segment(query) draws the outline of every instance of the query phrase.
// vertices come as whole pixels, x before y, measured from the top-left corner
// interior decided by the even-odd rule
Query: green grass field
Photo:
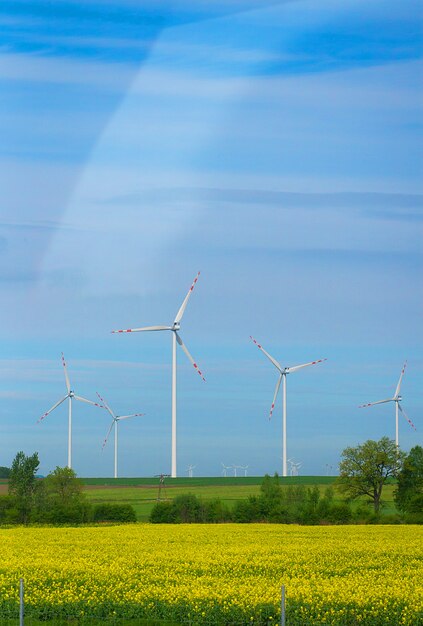
[[[88,499],[94,504],[105,503],[119,503],[132,505],[135,510],[139,521],[147,521],[153,507],[159,499],[159,478],[88,478],[82,479]],[[231,508],[236,502],[258,494],[263,477],[218,477],[208,478],[166,478],[164,487],[161,491],[160,498],[169,500],[182,494],[191,493],[205,500],[218,498]],[[279,479],[282,485],[294,485],[301,484],[307,486],[317,485],[322,493],[328,485],[334,484],[336,477],[304,476],[300,477],[288,477]],[[387,484],[384,489],[384,513],[390,514],[395,512],[393,497],[394,484]],[[340,494],[336,493],[336,500],[341,500]]]

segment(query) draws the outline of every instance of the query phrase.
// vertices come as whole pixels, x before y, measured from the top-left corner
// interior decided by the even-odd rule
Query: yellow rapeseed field
[[[287,588],[287,625],[331,624],[342,625],[362,624],[388,626],[423,624],[423,528],[416,526],[351,526],[309,527],[274,525],[137,525],[71,528],[13,528],[0,530],[0,618],[17,611],[19,577],[24,577],[26,588],[26,614],[41,619],[62,615],[135,618],[166,619],[176,622],[213,625],[277,623],[280,618],[280,589],[283,582]]]

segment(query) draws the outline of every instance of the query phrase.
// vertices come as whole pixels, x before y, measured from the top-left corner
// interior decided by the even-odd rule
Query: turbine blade
[[[372,406],[378,404],[385,403],[389,402],[394,401],[394,398],[389,398],[391,399],[387,399],[379,401],[368,403],[367,404],[359,405],[359,408],[364,408],[370,406]]]
[[[250,335],[250,338],[253,342],[267,357],[277,369],[278,369],[281,373],[283,369],[279,363],[262,347],[262,345],[257,342],[255,338]]]
[[[66,396],[53,405],[50,409],[41,416],[37,422],[38,423],[39,423],[49,414],[62,403],[69,397],[67,394]]]
[[[112,417],[114,420],[116,417],[115,415],[103,397],[97,392],[96,393],[101,402],[103,406],[109,413]]]
[[[200,274],[200,272],[198,272],[185,298],[176,316],[174,321],[175,323],[179,323],[181,321],[189,299],[194,288],[198,280],[198,278]]]
[[[61,353],[62,363],[64,368],[64,372],[67,390],[69,394],[70,391],[70,383],[68,375],[67,370],[66,364],[63,352]]]
[[[321,359],[310,362],[303,364],[291,367],[286,368],[287,373],[292,373],[290,372],[296,371],[305,367],[306,367],[323,362],[327,360],[326,358],[322,359]]]
[[[394,397],[398,397],[400,390],[401,385],[403,376],[404,374],[407,363],[407,361],[406,360],[402,369],[399,379],[395,392]]]
[[[176,338],[178,343],[181,347],[196,370],[203,380],[205,383],[205,379],[202,372],[201,371],[186,347],[178,333],[175,331]]]
[[[107,441],[112,429],[115,422],[115,419],[113,419],[106,436],[103,442],[102,446],[102,450],[103,450],[107,442]]]
[[[120,421],[120,420],[134,417],[139,416],[143,416],[146,414],[144,413],[136,413],[138,414],[133,414],[121,416],[117,416],[116,420]]]
[[[272,417],[272,416],[276,400],[279,390],[282,379],[282,375],[281,373],[277,382],[273,399],[272,404],[269,415],[269,421]]]
[[[93,405],[101,408],[105,408],[104,406],[98,403],[87,399],[76,395],[74,395],[74,398],[77,400]]]
[[[415,426],[403,409],[399,403],[398,402],[398,407],[401,412],[409,424],[415,431],[417,430]]]
[[[144,327],[140,328],[128,329],[112,330],[111,333],[129,333],[134,332],[153,331],[172,330],[172,327],[166,326],[152,326],[148,327]]]

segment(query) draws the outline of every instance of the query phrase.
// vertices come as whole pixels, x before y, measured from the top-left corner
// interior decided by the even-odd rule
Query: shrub
[[[0,524],[18,523],[19,519],[19,512],[16,506],[16,502],[14,497],[7,495],[3,496],[0,496]]]
[[[348,524],[352,519],[352,512],[350,506],[346,503],[339,503],[337,504],[332,504],[330,507],[327,518],[330,523],[335,524]]]
[[[99,504],[94,507],[93,514],[93,521],[98,522],[109,522],[132,523],[137,521],[134,508],[128,504]]]
[[[208,523],[213,523],[226,522],[231,520],[232,518],[231,512],[229,510],[220,499],[217,498],[209,501],[205,501],[201,503],[201,518],[203,522]]]
[[[150,515],[149,520],[152,523],[175,523],[175,513],[171,502],[158,502],[153,508]]]
[[[48,505],[44,509],[40,508],[33,512],[31,516],[31,522],[58,525],[76,525],[90,522],[93,518],[93,510],[91,504],[81,501],[83,502],[78,502],[66,504],[59,502],[48,502]]]
[[[174,518],[177,523],[197,523],[203,521],[201,518],[201,501],[194,495],[189,493],[187,494],[183,494],[175,498],[172,502],[172,506],[174,513]]]
[[[257,498],[251,497],[247,500],[237,501],[233,509],[232,514],[233,521],[237,523],[249,523],[254,522],[261,521],[262,517],[259,517],[257,502],[256,503]]]

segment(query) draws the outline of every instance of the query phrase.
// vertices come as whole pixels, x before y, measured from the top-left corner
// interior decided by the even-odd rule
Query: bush
[[[329,509],[328,516],[327,518],[330,523],[335,524],[347,524],[351,522],[352,518],[352,512],[350,506],[346,503],[339,503],[337,504],[332,504]]]
[[[248,498],[248,500],[237,501],[233,509],[232,514],[232,518],[234,522],[239,523],[249,523],[261,521],[265,518],[264,517],[261,512],[260,502],[259,498],[253,496]]]
[[[121,504],[99,504],[94,507],[93,516],[93,522],[109,522],[132,523],[137,521],[135,510],[131,505],[127,504],[119,505]]]
[[[88,503],[83,501],[67,504],[57,502],[53,503],[49,502],[45,508],[40,508],[33,512],[31,516],[31,522],[58,525],[76,525],[91,522],[93,518],[93,507]]]
[[[423,524],[423,513],[415,512],[410,512],[412,513],[407,513],[404,517],[405,522],[408,524]]]
[[[19,519],[19,512],[16,506],[16,502],[13,496],[6,495],[4,496],[0,496],[0,524],[9,524],[18,523]]]
[[[203,522],[208,523],[215,523],[231,521],[232,517],[231,513],[229,510],[220,499],[217,498],[209,501],[205,501],[201,503],[201,518]]]
[[[175,498],[172,502],[172,506],[174,513],[175,523],[197,523],[203,521],[201,518],[201,501],[194,495],[189,493],[187,494],[183,494]]]
[[[172,506],[172,502],[159,502],[153,506],[149,519],[150,523],[175,523],[175,512]]]

